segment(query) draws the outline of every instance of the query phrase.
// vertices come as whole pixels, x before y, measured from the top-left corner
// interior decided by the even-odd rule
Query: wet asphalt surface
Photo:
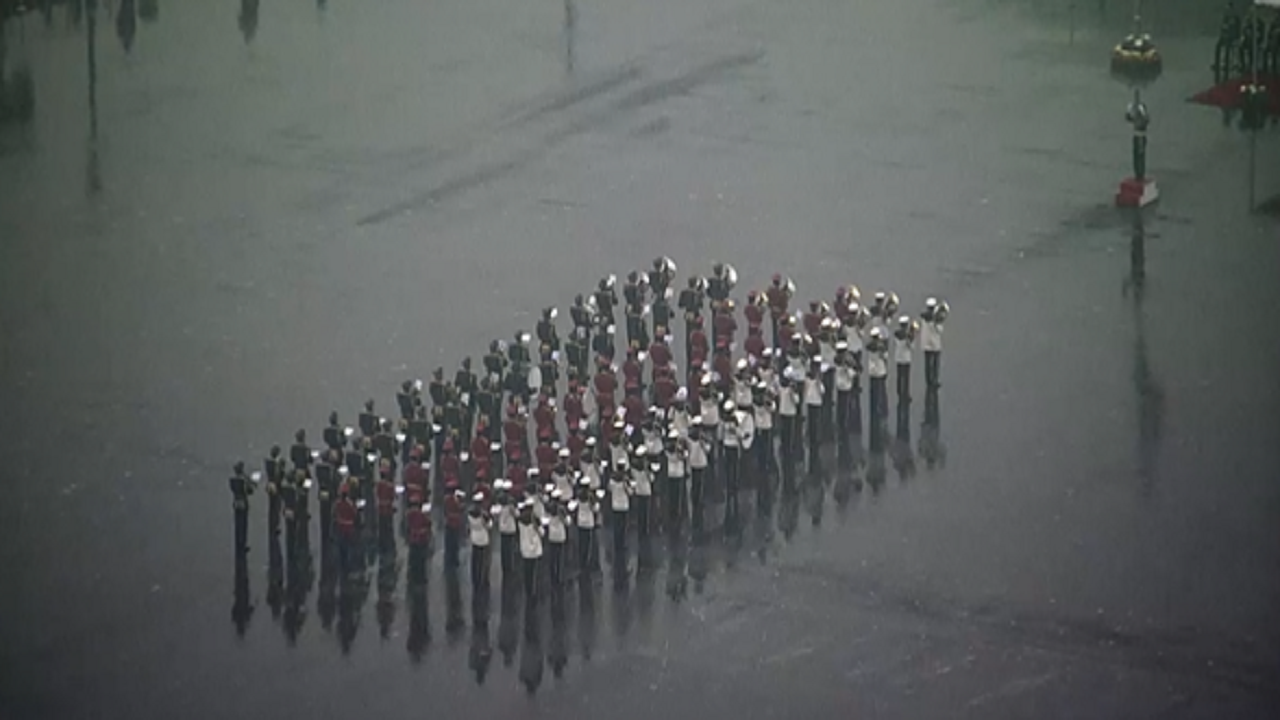
[[[236,4],[160,4],[152,21],[122,22],[117,2],[96,15],[92,104],[86,30],[62,9],[6,26],[7,63],[30,62],[38,98],[32,123],[0,126],[0,300],[5,502],[1,503],[0,714],[3,718],[420,715],[678,717],[1275,717],[1280,605],[1280,346],[1271,330],[1280,298],[1277,222],[1246,212],[1248,139],[1184,98],[1206,86],[1216,11],[1180,1],[1154,5],[1147,19],[1166,55],[1166,75],[1145,95],[1153,113],[1151,166],[1164,198],[1142,216],[1144,282],[1133,282],[1133,219],[1108,205],[1129,158],[1124,89],[1106,77],[1106,51],[1128,25],[1118,4],[909,0],[893,3],[690,1],[563,3],[511,2],[262,5],[255,24]],[[481,353],[487,341],[533,325],[536,308],[568,301],[606,272],[622,274],[662,253],[705,274],[714,258],[735,262],[747,291],[777,269],[795,277],[803,299],[847,282],[896,290],[913,311],[931,293],[952,302],[940,405],[946,463],[901,474],[892,456],[867,458],[886,477],[857,491],[845,472],[817,478],[736,544],[716,542],[690,558],[690,596],[668,599],[666,571],[545,601],[531,619],[494,593],[486,632],[477,631],[467,582],[454,600],[437,563],[422,603],[392,571],[360,598],[328,602],[313,586],[302,617],[273,616],[262,497],[256,498],[246,576],[253,613],[235,607],[228,469],[338,409],[348,421],[368,395],[390,410],[396,383]],[[1280,192],[1280,153],[1273,133],[1258,138],[1261,195]],[[448,631],[455,603],[465,626]],[[912,404],[913,445],[923,417]]]

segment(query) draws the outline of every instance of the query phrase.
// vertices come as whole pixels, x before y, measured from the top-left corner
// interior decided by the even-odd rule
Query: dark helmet
[[[304,429],[298,429],[295,434],[295,439],[297,442],[301,442],[305,441],[306,434]]]
[[[373,412],[375,404],[375,401],[372,399],[367,399],[364,404],[365,410],[368,412]]]
[[[233,471],[237,474],[242,474],[244,471],[244,461],[237,461],[233,466]]]
[[[436,367],[432,372],[432,376],[434,380],[441,380],[443,377],[443,367]]]
[[[576,294],[574,298],[574,306],[583,306],[585,302],[584,298],[582,294]]]
[[[688,279],[688,287],[691,289],[697,289],[699,277],[695,276],[690,276]]]
[[[469,371],[471,367],[471,358],[468,356],[463,359],[461,363],[462,368]]]
[[[608,279],[603,278],[598,282],[598,287],[601,291],[608,290],[609,286]]]
[[[402,390],[407,393],[411,390],[413,384],[411,380],[404,380],[401,386]]]
[[[270,450],[270,456],[273,458],[279,457],[281,453],[281,449],[279,445],[273,445]]]
[[[331,426],[338,426],[338,415],[336,411],[331,411],[329,416],[328,421]]]

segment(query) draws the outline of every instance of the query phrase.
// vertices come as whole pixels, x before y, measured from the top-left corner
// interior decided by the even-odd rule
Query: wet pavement
[[[0,596],[0,717],[415,716],[444,706],[463,717],[611,714],[616,717],[1275,717],[1280,627],[1279,344],[1269,331],[1280,294],[1276,220],[1246,213],[1248,139],[1184,98],[1208,85],[1215,14],[1181,1],[1154,5],[1147,20],[1166,56],[1166,75],[1145,96],[1153,114],[1151,167],[1164,198],[1142,218],[1142,281],[1133,276],[1134,219],[1108,207],[1128,159],[1127,92],[1106,76],[1106,52],[1127,27],[1127,4],[915,0],[879,4],[721,0],[531,4],[494,0],[442,5],[393,0],[375,10],[334,2],[257,5],[162,4],[131,27],[115,3],[96,12],[91,86],[87,24],[61,8],[5,27],[8,63],[30,62],[37,96],[32,122],[0,125],[0,312],[7,542],[0,544],[8,591]],[[803,299],[849,281],[896,290],[911,310],[935,293],[953,305],[940,400],[945,462],[899,473],[900,456],[871,457],[859,491],[842,472],[801,487],[768,524],[689,558],[700,580],[679,603],[666,596],[666,572],[544,602],[531,621],[493,592],[486,633],[475,625],[468,582],[454,595],[437,563],[422,604],[397,572],[376,579],[363,601],[310,588],[303,615],[273,612],[271,554],[257,497],[243,603],[237,602],[226,472],[337,409],[347,421],[368,395],[389,407],[395,385],[534,324],[533,311],[666,253],[686,272],[726,257],[740,269],[744,292],[778,269],[796,278]],[[1259,138],[1262,195],[1280,192],[1280,152],[1273,132]],[[924,403],[912,404],[912,445],[919,443]]]

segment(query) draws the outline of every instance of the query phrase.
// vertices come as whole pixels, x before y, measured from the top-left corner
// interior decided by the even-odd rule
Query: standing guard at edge
[[[926,385],[928,389],[936,389],[940,387],[940,360],[943,337],[943,327],[950,309],[946,302],[931,297],[926,300],[925,307],[920,316],[920,344],[924,353]]]
[[[233,497],[233,505],[235,526],[234,533],[235,553],[237,557],[246,554],[249,550],[247,535],[248,529],[249,497],[254,491],[253,481],[245,473],[245,467],[243,461],[237,461],[233,467],[233,473],[229,480],[229,488]]]

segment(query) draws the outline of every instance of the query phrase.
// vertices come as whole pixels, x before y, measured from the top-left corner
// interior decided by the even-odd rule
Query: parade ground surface
[[[162,3],[154,22],[120,23],[113,3],[98,11],[92,110],[85,19],[76,28],[62,8],[6,26],[9,64],[30,62],[37,92],[33,122],[0,126],[1,501],[0,718],[454,717],[763,718],[1273,718],[1280,706],[1280,382],[1280,241],[1276,218],[1248,212],[1249,138],[1188,97],[1207,86],[1219,10],[1213,2],[1152,2],[1144,22],[1165,54],[1165,75],[1143,95],[1152,112],[1150,166],[1163,195],[1142,217],[1145,284],[1130,274],[1135,218],[1111,207],[1116,185],[1129,171],[1128,90],[1107,77],[1108,50],[1129,29],[1129,2],[651,0],[578,2],[568,23],[562,0],[264,4],[247,44],[233,3]],[[331,408],[349,422],[366,396],[390,411],[398,382],[481,355],[490,339],[533,327],[537,312],[667,253],[686,275],[727,259],[741,272],[740,296],[780,270],[797,280],[799,300],[831,296],[838,283],[896,290],[913,313],[930,293],[951,301],[940,405],[946,464],[888,478],[837,503],[838,477],[819,478],[736,545],[717,541],[690,560],[697,579],[683,601],[668,598],[664,572],[542,604],[530,633],[523,612],[502,612],[495,584],[491,638],[467,625],[453,634],[438,552],[424,609],[431,640],[413,653],[404,573],[339,622],[326,623],[313,590],[294,639],[268,606],[264,497],[254,496],[248,573],[253,611],[241,635],[233,619],[232,513],[226,478],[236,458],[258,467],[266,448],[303,426],[317,434]],[[1280,140],[1272,129],[1258,137],[1259,201],[1280,191]],[[473,669],[488,643],[495,649],[482,685]],[[913,403],[914,442],[924,408]]]

